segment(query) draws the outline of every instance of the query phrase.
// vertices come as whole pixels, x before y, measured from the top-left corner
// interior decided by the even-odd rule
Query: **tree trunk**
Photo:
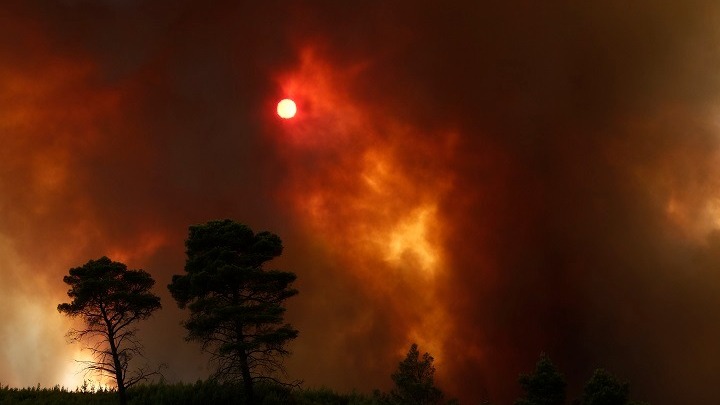
[[[249,405],[255,405],[255,397],[252,378],[249,367],[248,360],[248,356],[244,348],[238,349],[238,355],[246,399],[246,403]],[[236,322],[237,335],[240,343],[245,343],[245,337],[243,331],[243,326],[241,322]]]
[[[114,338],[114,332],[111,322],[107,317],[104,308],[100,308],[108,329],[108,341],[110,348],[113,361],[116,381],[120,404],[121,405],[127,405],[126,388],[124,384],[123,371],[119,358],[118,351]]]
[[[124,386],[120,387],[119,385],[118,387],[118,393],[119,397],[120,405],[126,405],[127,403],[126,390]]]
[[[247,353],[243,347],[238,351],[238,355],[245,394],[246,402],[247,405],[255,405],[256,402],[252,378],[249,367]],[[242,322],[235,320],[235,327],[238,341],[241,345],[245,343],[245,339]],[[235,306],[240,302],[237,291],[232,294],[232,302]]]
[[[110,346],[114,364],[115,368],[115,374],[118,392],[119,397],[121,405],[127,405],[126,388],[123,380],[122,367],[119,358],[116,345],[115,346],[114,338],[109,338]]]
[[[252,377],[249,369],[247,355],[244,350],[240,350],[239,357],[242,377],[243,379],[244,391],[245,389],[247,404],[250,405],[255,405],[255,398]]]

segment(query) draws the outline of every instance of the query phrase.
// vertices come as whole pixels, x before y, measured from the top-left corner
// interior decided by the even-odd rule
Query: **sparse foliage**
[[[253,381],[263,379],[277,380],[275,376],[278,371],[283,372],[282,359],[289,354],[285,344],[298,336],[298,331],[284,321],[284,302],[299,292],[291,287],[296,278],[294,273],[275,270],[266,270],[262,267],[266,262],[280,255],[283,249],[282,242],[277,235],[267,232],[254,233],[246,226],[230,220],[220,220],[190,227],[186,248],[187,258],[184,275],[175,275],[168,288],[181,309],[187,307],[190,311],[189,319],[183,323],[188,332],[187,339],[200,342],[204,351],[210,353],[217,366],[215,377],[226,380],[242,380],[249,403],[254,401]]]
[[[525,392],[525,397],[516,401],[514,405],[564,405],[566,398],[566,381],[562,375],[551,361],[548,356],[543,353],[536,365],[534,373],[520,376],[519,381],[522,388]]]
[[[148,273],[142,270],[128,270],[125,264],[111,261],[107,256],[96,260],[91,260],[81,267],[71,268],[63,280],[69,287],[68,295],[73,301],[58,305],[58,311],[72,317],[80,318],[84,323],[84,328],[71,330],[67,335],[74,341],[86,342],[94,360],[82,362],[87,371],[113,378],[116,382],[121,404],[126,404],[126,389],[156,373],[146,368],[137,368],[134,373],[128,374],[130,361],[137,356],[142,356],[142,346],[136,337],[136,323],[149,317],[153,312],[161,307],[160,298],[149,291],[155,282]]]

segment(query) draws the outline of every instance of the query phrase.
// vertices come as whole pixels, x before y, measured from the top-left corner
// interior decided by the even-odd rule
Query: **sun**
[[[278,103],[277,108],[277,112],[280,117],[284,119],[289,119],[294,117],[297,111],[297,107],[294,101],[290,99],[283,99]]]

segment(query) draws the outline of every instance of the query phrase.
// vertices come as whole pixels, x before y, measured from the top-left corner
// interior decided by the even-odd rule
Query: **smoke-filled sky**
[[[439,386],[466,404],[484,398],[507,404],[518,396],[517,374],[531,370],[541,351],[547,352],[568,378],[571,397],[577,396],[594,368],[604,367],[631,383],[632,397],[656,403],[719,404],[720,344],[720,4],[713,1],[391,1],[286,1],[9,0],[0,7],[0,383],[16,386],[62,384],[73,387],[84,378],[73,361],[88,355],[63,337],[72,324],[54,309],[68,298],[62,279],[69,269],[104,255],[153,274],[164,308],[140,326],[149,360],[168,364],[167,380],[195,381],[210,372],[198,345],[184,342],[183,316],[165,289],[173,274],[182,273],[187,226],[225,217],[280,235],[286,248],[276,267],[297,273],[300,295],[288,301],[288,318],[301,331],[288,362],[289,378],[342,391],[390,388],[389,376],[413,341],[435,356]],[[295,119],[283,120],[274,115],[276,102],[291,96],[300,109]]]

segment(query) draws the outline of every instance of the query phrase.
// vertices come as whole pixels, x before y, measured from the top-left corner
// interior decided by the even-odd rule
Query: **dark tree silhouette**
[[[281,254],[283,249],[282,242],[277,235],[267,232],[254,233],[246,226],[230,220],[220,220],[190,227],[186,247],[187,258],[184,275],[175,275],[168,288],[181,309],[187,307],[190,311],[190,318],[183,323],[188,332],[187,339],[200,342],[204,351],[209,352],[217,366],[215,377],[226,380],[242,380],[249,404],[254,402],[253,381],[260,379],[269,379],[279,382],[275,377],[278,371],[283,371],[282,358],[290,353],[285,347],[286,343],[298,336],[298,331],[283,322],[284,301],[298,293],[291,285],[296,279],[295,273],[262,269],[265,263]]]
[[[583,405],[626,405],[629,400],[629,384],[624,382],[620,382],[615,376],[603,369],[597,369],[589,381],[585,384],[583,395]]]
[[[603,369],[597,369],[591,378],[586,384],[584,388],[582,405],[648,405],[644,402],[632,401],[629,398],[630,389],[629,383],[620,381],[616,376]]]
[[[389,402],[393,404],[404,405],[431,405],[440,404],[443,398],[443,393],[434,384],[434,378],[435,368],[433,365],[434,358],[428,353],[424,353],[421,358],[417,344],[413,343],[410,348],[405,359],[399,363],[397,371],[390,376],[394,382],[395,387],[390,391]]]
[[[67,294],[73,300],[69,303],[59,304],[57,308],[59,312],[82,319],[85,327],[81,329],[73,329],[68,334],[73,341],[86,341],[93,356],[93,361],[82,362],[87,371],[114,378],[116,382],[121,405],[126,403],[126,389],[158,372],[139,367],[133,374],[128,375],[129,361],[136,356],[142,356],[142,346],[136,338],[136,323],[149,317],[153,312],[161,307],[159,297],[149,291],[155,283],[148,273],[142,270],[128,270],[125,264],[112,261],[105,256],[97,260],[91,260],[81,267],[71,268],[63,280],[70,288]]]
[[[536,365],[534,373],[527,375],[521,375],[519,379],[520,384],[525,393],[525,397],[516,401],[514,405],[564,405],[566,398],[566,382],[564,378],[547,356],[543,353]]]

